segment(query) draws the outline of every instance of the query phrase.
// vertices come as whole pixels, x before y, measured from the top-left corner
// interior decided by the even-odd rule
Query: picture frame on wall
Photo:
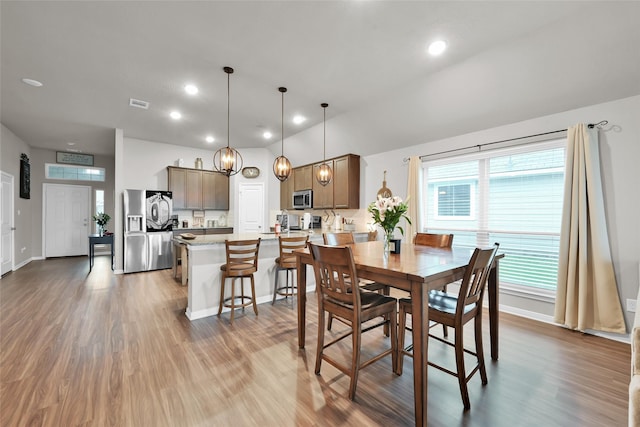
[[[77,153],[67,152],[63,152],[57,151],[56,154],[56,163],[79,165],[84,166],[94,166],[94,156],[90,154]]]
[[[20,181],[19,194],[20,198],[26,199],[30,199],[30,167],[29,158],[22,152],[20,162]]]

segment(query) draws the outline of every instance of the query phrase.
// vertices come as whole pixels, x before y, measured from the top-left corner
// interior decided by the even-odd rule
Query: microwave
[[[312,194],[312,190],[302,190],[293,192],[292,198],[293,202],[292,204],[294,209],[311,209],[312,207],[313,199]]]

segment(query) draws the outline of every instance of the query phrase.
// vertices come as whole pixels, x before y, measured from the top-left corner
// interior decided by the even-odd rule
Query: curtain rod
[[[549,135],[557,133],[565,132],[569,129],[561,129],[558,130],[541,133],[525,136],[508,139],[481,144],[475,146],[480,151],[482,147],[502,143],[509,142],[541,136]],[[466,150],[473,147],[467,147],[443,151],[435,153],[419,156],[420,160],[427,157],[432,156]],[[588,124],[588,128],[592,129],[597,126],[599,129],[608,124],[608,120],[602,120],[601,122]],[[403,162],[408,162],[410,158],[404,158]]]

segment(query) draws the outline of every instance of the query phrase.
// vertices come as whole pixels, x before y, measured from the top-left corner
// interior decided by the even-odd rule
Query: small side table
[[[94,246],[97,244],[109,244],[111,249],[111,268],[113,271],[114,246],[113,239],[113,235],[105,235],[101,236],[97,234],[90,234],[89,237],[89,253],[90,273],[94,262],[94,252],[95,254]]]

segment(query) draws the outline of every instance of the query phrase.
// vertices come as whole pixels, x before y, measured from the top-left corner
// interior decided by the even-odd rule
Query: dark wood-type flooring
[[[184,315],[188,290],[172,278],[170,270],[114,276],[109,267],[109,257],[99,255],[90,275],[86,257],[34,261],[0,280],[0,426],[19,426],[411,426],[414,422],[411,360],[406,361],[403,376],[393,375],[389,357],[361,371],[355,402],[347,400],[348,378],[326,363],[319,377],[314,372],[317,315],[315,294],[310,294],[306,351],[298,351],[295,301],[260,304],[257,318],[250,309],[238,314],[232,327],[226,314],[190,322]],[[470,382],[471,411],[464,412],[456,379],[429,368],[428,421],[431,426],[625,426],[627,421],[630,346],[624,344],[501,313],[500,361],[488,363],[489,384],[483,388],[477,375]],[[428,354],[434,360],[454,362],[452,350],[431,339]],[[372,351],[389,344],[378,329],[364,338],[364,347]]]

